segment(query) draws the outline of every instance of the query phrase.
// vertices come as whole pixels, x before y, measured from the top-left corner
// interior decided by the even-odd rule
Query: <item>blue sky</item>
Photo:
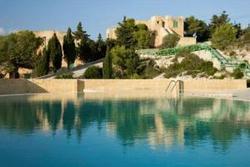
[[[105,35],[106,28],[111,26],[122,20],[123,16],[133,17],[139,19],[147,19],[154,15],[159,15],[188,16],[193,15],[208,22],[213,14],[217,14],[225,10],[229,13],[233,22],[236,21],[241,23],[246,26],[250,23],[250,0],[0,0],[0,34],[21,29],[40,30],[56,30],[65,31],[69,25],[74,30],[77,24],[80,20],[89,34],[94,38],[96,37],[99,32]]]

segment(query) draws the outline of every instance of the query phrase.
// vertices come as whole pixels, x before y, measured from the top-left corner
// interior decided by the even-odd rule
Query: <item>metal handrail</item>
[[[170,93],[172,93],[174,89],[177,85],[177,83],[181,83],[183,81],[179,80],[171,80],[167,87],[165,91],[167,92],[165,93],[168,93],[168,89],[169,91],[171,85],[172,85],[173,82],[174,84],[172,88],[171,87]]]

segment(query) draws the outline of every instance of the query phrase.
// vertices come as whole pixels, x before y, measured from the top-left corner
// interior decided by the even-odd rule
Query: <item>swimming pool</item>
[[[79,94],[74,96],[62,96],[40,95],[0,97],[0,167],[18,167],[22,166],[29,167],[84,167],[114,166],[125,167],[129,166],[144,167],[178,167],[182,166],[189,167],[205,167],[230,166],[245,167],[250,166],[250,102],[205,98],[186,97],[177,99],[164,97],[148,98],[97,98]]]

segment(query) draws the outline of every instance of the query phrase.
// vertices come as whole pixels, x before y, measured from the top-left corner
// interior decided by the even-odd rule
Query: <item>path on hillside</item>
[[[89,67],[93,66],[97,66],[102,67],[103,65],[103,59],[100,59],[92,62],[86,63],[83,65],[78,66],[71,69],[71,70],[69,71],[73,73],[73,77],[77,77],[76,78],[81,76]],[[58,72],[51,74],[46,75],[38,78],[36,79],[52,79],[56,77],[56,76],[64,73],[66,71],[58,71]]]

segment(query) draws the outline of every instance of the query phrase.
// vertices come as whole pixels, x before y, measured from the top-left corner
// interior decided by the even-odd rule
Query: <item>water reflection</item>
[[[241,101],[224,100],[204,98],[184,98],[179,100],[166,98],[132,99],[118,99],[114,100],[86,98],[82,95],[60,97],[60,98],[47,95],[39,96],[26,96],[8,97],[0,98],[0,129],[6,130],[18,134],[33,134],[40,130],[56,135],[57,131],[62,130],[65,132],[65,136],[69,138],[76,134],[80,143],[85,130],[91,127],[95,127],[101,131],[105,131],[109,135],[114,136],[120,140],[123,145],[132,145],[144,139],[152,149],[164,146],[167,148],[174,146],[184,147],[187,146],[195,146],[205,142],[211,142],[215,149],[227,150],[235,139],[240,139],[244,134],[250,139],[250,103]]]

